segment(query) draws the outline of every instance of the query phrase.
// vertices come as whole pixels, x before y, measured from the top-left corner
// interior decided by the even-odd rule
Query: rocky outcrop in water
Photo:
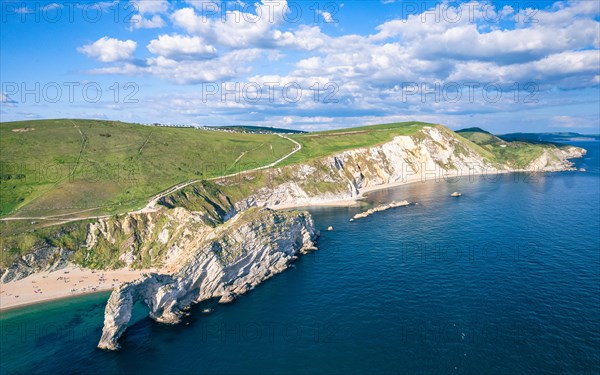
[[[178,323],[189,307],[194,303],[213,298],[219,298],[219,302],[229,302],[274,275],[286,269],[298,254],[316,249],[313,245],[317,235],[312,218],[307,212],[277,212],[267,209],[251,209],[237,215],[216,229],[197,247],[183,250],[190,255],[178,271],[172,275],[150,274],[137,281],[123,284],[111,294],[105,312],[105,322],[98,348],[114,350],[119,347],[118,340],[124,331],[131,317],[132,309],[136,301],[141,300],[150,308],[150,318],[163,323]]]
[[[370,209],[364,212],[354,215],[352,219],[349,221],[353,221],[358,219],[365,218],[377,212],[379,212],[398,207],[407,206],[411,203],[405,200],[402,201],[389,203],[390,204],[381,205]]]

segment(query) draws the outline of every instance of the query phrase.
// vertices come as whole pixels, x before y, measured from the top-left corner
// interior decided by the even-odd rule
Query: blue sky
[[[2,84],[2,121],[48,118],[100,118],[135,122],[210,125],[244,124],[319,130],[407,120],[419,120],[445,124],[455,129],[477,125],[496,133],[554,131],[600,132],[600,3],[595,1],[505,1],[483,2],[378,1],[219,1],[64,2],[2,1],[2,18],[0,68]]]

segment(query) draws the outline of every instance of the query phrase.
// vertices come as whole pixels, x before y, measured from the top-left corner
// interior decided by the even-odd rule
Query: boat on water
[[[458,192],[454,192],[450,195],[453,197],[459,197],[463,194],[459,192]]]

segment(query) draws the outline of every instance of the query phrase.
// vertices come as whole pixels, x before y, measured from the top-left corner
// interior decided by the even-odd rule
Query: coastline
[[[36,273],[19,280],[13,281],[0,285],[0,312],[16,309],[46,302],[89,294],[110,291],[122,283],[132,281],[138,278],[144,273],[157,271],[157,269],[134,270],[126,269],[111,270],[105,271],[86,269],[71,265],[62,269],[53,271]]]
[[[36,273],[25,278],[0,285],[0,312],[47,302],[101,292],[110,291],[122,283],[136,280],[144,273],[166,271],[157,268],[141,270],[121,269],[108,271],[85,269],[75,266],[69,266],[62,269],[51,272]],[[440,177],[436,179],[427,178],[423,179],[420,175],[411,175],[404,181],[396,181],[383,184],[368,186],[362,189],[358,195],[349,198],[325,200],[321,199],[296,204],[292,203],[266,207],[275,210],[315,207],[347,207],[358,206],[367,193],[421,182],[442,181],[453,178],[468,178],[485,175],[487,172],[478,172],[468,171],[460,176]],[[493,174],[526,173],[536,173],[535,171],[513,170],[496,170]],[[64,282],[65,277],[69,278],[69,282]],[[41,290],[41,294],[34,291]],[[539,173],[548,173],[541,170]]]
[[[323,200],[317,200],[295,204],[291,203],[267,207],[274,210],[281,210],[297,208],[320,207],[347,207],[358,206],[361,200],[366,198],[366,194],[376,191],[422,182],[440,182],[456,178],[463,179],[490,174],[490,172],[478,172],[469,171],[459,176],[439,176],[435,179],[429,178],[423,178],[419,175],[414,175],[410,176],[404,181],[396,181],[382,184],[367,186],[361,189],[359,194],[353,197],[339,199]],[[546,171],[539,172],[523,170],[495,170],[494,174],[525,173],[549,173]],[[565,171],[556,171],[560,173]]]

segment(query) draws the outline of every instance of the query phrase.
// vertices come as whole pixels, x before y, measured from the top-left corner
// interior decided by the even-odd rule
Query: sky
[[[454,129],[478,126],[495,133],[524,132],[561,132],[600,133],[600,1],[542,1],[444,2],[395,0],[313,1],[272,0],[248,1],[165,0],[101,2],[46,2],[1,0],[2,14],[0,38],[1,122],[51,118],[95,118],[130,122],[190,125],[257,125],[313,131],[413,120],[444,124]]]

